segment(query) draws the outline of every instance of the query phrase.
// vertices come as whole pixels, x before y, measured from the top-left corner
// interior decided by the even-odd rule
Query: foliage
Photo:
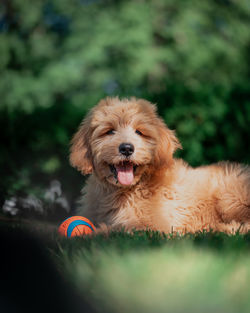
[[[70,138],[84,114],[102,97],[112,95],[144,97],[158,104],[159,111],[169,126],[177,131],[185,149],[178,154],[193,165],[198,165],[225,159],[234,161],[249,162],[250,155],[248,126],[250,122],[250,31],[250,7],[247,0],[240,1],[230,0],[207,1],[189,0],[184,1],[164,0],[109,1],[97,0],[38,0],[34,1],[20,0],[5,0],[0,3],[0,68],[1,72],[0,89],[0,122],[2,127],[1,136],[2,147],[0,157],[2,195],[11,194],[21,190],[36,191],[36,186],[46,184],[49,179],[56,178],[61,179],[65,188],[76,194],[80,191],[74,187],[80,178],[68,165],[68,149]]]

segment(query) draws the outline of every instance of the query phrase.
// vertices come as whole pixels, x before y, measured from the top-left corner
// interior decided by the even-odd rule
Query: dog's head
[[[107,98],[100,101],[98,105],[94,107],[80,125],[79,129],[72,139],[71,153],[70,158],[71,164],[84,174],[90,174],[93,170],[98,178],[103,181],[121,187],[134,185],[139,181],[143,174],[152,173],[152,171],[160,171],[172,164],[174,151],[181,146],[173,131],[169,130],[161,119],[157,115],[155,106],[146,100],[132,98],[121,100],[117,98]]]

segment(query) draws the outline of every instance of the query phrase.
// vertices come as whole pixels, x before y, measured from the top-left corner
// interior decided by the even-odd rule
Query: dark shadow
[[[94,312],[81,296],[80,297],[69,283],[62,277],[52,261],[46,248],[42,240],[34,238],[28,233],[16,228],[2,227],[0,230],[1,261],[0,272],[1,281],[0,288],[0,311],[3,313],[23,313],[55,312],[71,313]]]

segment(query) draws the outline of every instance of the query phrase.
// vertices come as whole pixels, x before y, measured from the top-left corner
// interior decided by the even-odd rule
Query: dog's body
[[[168,129],[161,119],[157,116],[155,106],[144,100],[139,99],[123,100],[116,98],[107,98],[99,103],[89,114],[83,122],[72,141],[71,158],[71,163],[84,174],[92,174],[87,180],[82,201],[84,215],[92,220],[95,224],[105,223],[113,229],[119,229],[123,227],[128,230],[135,229],[149,229],[162,231],[166,233],[173,232],[193,232],[205,230],[224,231],[229,233],[238,231],[247,232],[250,228],[250,167],[227,162],[196,168],[190,168],[183,160],[173,158],[174,151],[181,146],[172,131]]]

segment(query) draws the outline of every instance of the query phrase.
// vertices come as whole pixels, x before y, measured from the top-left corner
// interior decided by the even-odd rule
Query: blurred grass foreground
[[[168,236],[152,231],[137,231],[132,234],[112,232],[108,237],[100,235],[88,238],[60,238],[53,232],[49,234],[47,229],[33,229],[31,235],[23,233],[24,225],[12,227],[8,224],[0,228],[1,250],[1,263],[0,270],[1,278],[4,283],[0,285],[1,312],[5,313],[54,312],[77,313],[136,313],[194,313],[198,312],[211,313],[248,313],[250,309],[250,288],[249,284],[250,274],[250,233],[244,235],[236,234],[231,236],[223,233],[198,233],[193,235],[173,236]],[[45,230],[47,234],[45,241],[35,241],[37,231],[41,235]]]
[[[185,1],[163,0],[152,1],[50,0],[3,0],[0,4],[0,106],[1,142],[0,165],[1,170],[0,203],[14,196],[26,197],[29,193],[41,199],[52,181],[58,180],[71,208],[83,184],[81,176],[68,165],[68,151],[70,138],[87,110],[104,96],[111,95],[143,97],[158,104],[159,111],[169,127],[176,130],[184,149],[178,154],[193,165],[206,164],[224,159],[241,162],[249,162],[250,150],[249,144],[250,104],[250,1],[220,0],[209,1],[189,0]]]
[[[234,313],[238,312],[247,313],[250,309],[250,289],[249,285],[250,273],[250,236],[217,234],[204,233],[176,238],[164,237],[154,232],[136,232],[133,236],[126,234],[114,234],[107,238],[100,237],[88,240],[76,239],[72,242],[62,241],[60,245],[61,249],[58,258],[63,269],[67,274],[69,280],[86,298],[89,304],[98,312],[139,312],[150,313],[154,312],[161,313],[194,313],[198,312],[211,313]]]

